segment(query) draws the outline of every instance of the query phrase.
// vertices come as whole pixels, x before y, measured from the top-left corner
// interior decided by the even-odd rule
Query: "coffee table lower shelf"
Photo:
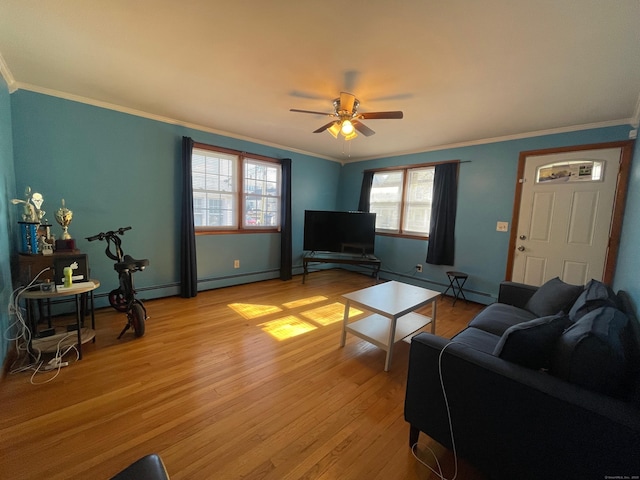
[[[390,324],[392,320],[379,314],[373,314],[360,320],[350,323],[346,327],[346,331],[367,341],[386,351],[389,349]],[[412,337],[416,334],[423,328],[431,323],[432,318],[413,312],[412,312],[397,319],[394,339],[394,343],[404,340],[410,342]]]

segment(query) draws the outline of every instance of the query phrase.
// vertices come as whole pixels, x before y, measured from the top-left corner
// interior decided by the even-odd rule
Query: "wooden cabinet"
[[[69,259],[71,262],[74,258],[78,259],[82,266],[84,281],[88,280],[88,262],[87,255],[83,254],[78,251],[72,251],[70,252],[56,252],[51,255],[33,254],[26,254],[20,253],[18,256],[18,280],[20,284],[25,285],[32,281],[43,269],[48,268],[50,269],[42,273],[38,278],[39,281],[44,280],[54,280],[54,267],[62,260]]]

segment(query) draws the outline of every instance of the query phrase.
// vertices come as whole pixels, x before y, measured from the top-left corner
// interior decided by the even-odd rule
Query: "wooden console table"
[[[372,269],[372,276],[378,280],[381,266],[381,261],[372,255],[362,254],[336,253],[311,253],[303,255],[303,285],[308,271],[308,263],[324,263],[345,264],[361,266],[365,266]]]

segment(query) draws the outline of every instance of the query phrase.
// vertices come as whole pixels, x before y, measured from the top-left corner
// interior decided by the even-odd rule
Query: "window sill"
[[[418,240],[429,240],[429,236],[427,235],[425,236],[413,234],[396,233],[386,232],[376,232],[376,235],[392,237],[404,238]]]
[[[241,234],[249,234],[272,233],[280,233],[280,229],[276,228],[257,228],[253,229],[237,229],[229,230],[207,229],[195,229],[195,236],[206,235],[218,235]]]

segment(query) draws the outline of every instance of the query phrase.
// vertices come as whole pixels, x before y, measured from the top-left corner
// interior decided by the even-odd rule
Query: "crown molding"
[[[464,142],[440,145],[422,148],[411,151],[406,151],[393,155],[388,155],[369,157],[356,160],[346,163],[353,163],[370,160],[402,156],[450,149],[467,147],[529,138],[541,136],[573,132],[577,131],[625,125],[633,126],[633,118],[623,119],[564,127],[523,133],[482,139]]]
[[[2,76],[8,87],[9,93],[13,93],[18,89],[17,84],[0,51],[0,75]]]
[[[634,115],[631,120],[630,123],[634,129],[637,129],[640,125],[640,95],[639,93],[638,99],[636,103],[636,107],[635,110]]]

